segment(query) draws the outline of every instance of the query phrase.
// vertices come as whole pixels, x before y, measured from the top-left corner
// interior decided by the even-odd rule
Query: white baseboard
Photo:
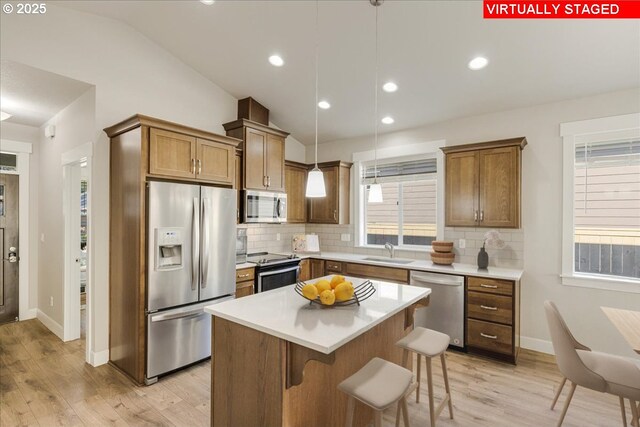
[[[64,335],[63,327],[55,321],[42,311],[38,309],[37,312],[37,318],[52,332],[62,340]]]
[[[90,364],[95,367],[102,365],[107,363],[109,359],[109,350],[102,350],[104,351],[94,352],[90,352]]]
[[[36,318],[37,316],[38,310],[37,308],[33,308],[28,310],[20,316],[19,320],[22,321]]]
[[[554,355],[553,347],[551,342],[549,341],[539,339],[530,337],[521,336],[520,339],[521,348],[524,348],[544,353]]]

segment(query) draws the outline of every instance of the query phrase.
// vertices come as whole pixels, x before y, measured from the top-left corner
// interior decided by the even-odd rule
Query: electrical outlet
[[[466,240],[464,239],[459,239],[459,243],[458,245],[460,249],[464,249],[466,246]]]
[[[53,307],[54,305],[54,300],[52,295],[50,298],[50,307]]]
[[[344,234],[341,234],[341,241],[348,241],[352,240],[350,238],[350,234],[346,233],[342,233]]]
[[[281,235],[282,234],[278,233],[276,235],[276,240],[279,241],[281,240]]]
[[[45,241],[45,235],[46,234],[42,233],[40,239],[43,244]]]

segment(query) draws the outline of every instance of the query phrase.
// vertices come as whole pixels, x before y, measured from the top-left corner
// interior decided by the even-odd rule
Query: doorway
[[[19,175],[0,173],[0,250],[1,254],[0,267],[0,324],[17,321],[19,316],[19,246]],[[3,157],[7,155],[2,153]]]

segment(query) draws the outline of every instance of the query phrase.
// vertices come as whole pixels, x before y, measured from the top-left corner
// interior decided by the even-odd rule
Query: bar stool
[[[431,427],[435,427],[436,418],[440,415],[446,403],[448,403],[449,414],[451,419],[453,419],[453,408],[450,391],[446,364],[445,353],[448,347],[450,339],[448,335],[428,329],[420,327],[416,327],[413,331],[396,343],[396,345],[404,349],[403,354],[403,366],[408,366],[409,351],[417,353],[417,377],[416,402],[419,403],[421,371],[421,356],[425,356],[427,371],[427,382],[429,399],[430,423]],[[440,355],[443,373],[446,394],[443,400],[439,405],[437,409],[434,406],[434,402],[431,359]]]
[[[373,409],[375,413],[375,427],[381,427],[383,410],[398,402],[398,415],[402,408],[404,426],[409,427],[408,409],[405,397],[411,387],[413,379],[413,374],[410,370],[376,357],[370,361],[358,371],[340,383],[337,387],[349,396],[347,411],[346,427],[351,427],[353,423],[356,399]],[[400,420],[395,420],[397,425]]]

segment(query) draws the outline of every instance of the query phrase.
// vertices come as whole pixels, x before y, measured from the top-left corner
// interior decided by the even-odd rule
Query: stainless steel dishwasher
[[[416,271],[410,271],[410,285],[431,288],[430,303],[428,307],[417,309],[415,313],[415,325],[435,330],[450,335],[450,345],[455,347],[464,348],[464,276]]]

